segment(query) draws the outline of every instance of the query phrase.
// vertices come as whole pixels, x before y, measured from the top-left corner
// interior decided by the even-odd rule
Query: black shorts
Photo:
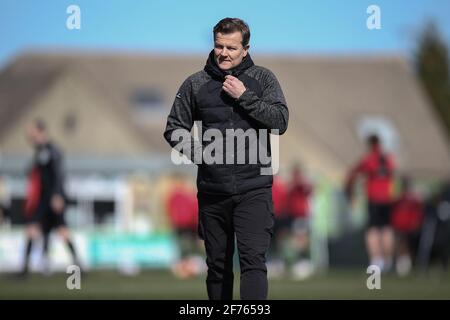
[[[176,228],[175,231],[180,251],[181,258],[184,258],[190,255],[198,253],[197,247],[197,243],[198,237],[197,230],[189,228]]]
[[[369,202],[368,205],[368,213],[369,217],[368,222],[368,228],[373,227],[380,228],[389,226],[390,224],[391,204],[384,204]]]
[[[43,220],[42,227],[44,233],[48,233],[49,232],[53,229],[58,228],[62,226],[66,226],[66,224],[64,214],[64,209],[63,211],[59,213],[55,213],[54,211],[49,208],[49,209]]]
[[[290,215],[285,215],[281,216],[275,216],[274,219],[274,234],[278,236],[278,234],[285,231],[289,232],[290,231],[294,221],[294,218]]]
[[[42,200],[39,204],[35,212],[31,216],[26,219],[26,223],[29,224],[35,223],[40,224],[43,232],[46,233],[50,232],[52,229],[57,228],[61,226],[65,226],[66,224],[64,216],[64,208],[61,213],[57,213],[53,211],[53,210],[50,206],[50,201],[46,200]]]

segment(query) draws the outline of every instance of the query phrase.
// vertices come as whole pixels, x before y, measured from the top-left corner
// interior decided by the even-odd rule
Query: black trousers
[[[266,264],[266,255],[268,251],[273,233],[274,219],[271,187],[257,189],[238,195],[215,195],[203,193],[198,193],[199,209],[199,229],[200,237],[204,240],[207,257],[206,261],[208,268],[206,284],[209,300],[233,300],[233,258],[236,238],[241,272],[240,285],[240,295],[242,300],[260,300],[267,299],[268,285]]]

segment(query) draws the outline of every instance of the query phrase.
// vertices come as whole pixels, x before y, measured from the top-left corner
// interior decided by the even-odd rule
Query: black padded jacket
[[[218,194],[238,194],[262,187],[270,187],[272,183],[272,174],[262,173],[263,168],[271,168],[270,140],[269,133],[282,134],[286,131],[288,125],[289,113],[282,90],[274,74],[269,69],[254,65],[249,53],[237,67],[226,71],[221,70],[216,64],[213,51],[211,51],[204,69],[188,77],[180,87],[167,120],[164,136],[171,146],[180,152],[185,154],[190,160],[198,165],[197,186],[199,192]],[[233,75],[244,83],[246,90],[238,99],[234,99],[221,89],[227,73]],[[190,136],[194,121],[201,121],[200,132],[201,142],[196,144],[193,139],[188,140],[182,139],[175,135],[176,130]],[[209,146],[213,141],[216,145],[223,143],[223,155],[215,149],[210,154],[220,161],[213,163],[205,161],[203,157]],[[256,161],[252,161],[251,152],[257,152],[258,156]],[[223,141],[218,141],[219,133],[222,133]],[[204,135],[209,129],[215,129],[208,134]],[[234,145],[226,144],[233,139]],[[260,151],[266,157],[259,157]],[[230,138],[229,132],[235,133]],[[257,135],[247,134],[251,131]]]

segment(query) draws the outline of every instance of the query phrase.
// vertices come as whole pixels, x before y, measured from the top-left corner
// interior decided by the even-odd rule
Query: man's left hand
[[[242,94],[246,91],[246,88],[242,81],[235,77],[230,75],[227,75],[223,84],[223,89],[227,94],[236,99],[240,98]]]

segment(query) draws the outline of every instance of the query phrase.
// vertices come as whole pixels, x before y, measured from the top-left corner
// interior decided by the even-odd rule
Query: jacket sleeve
[[[280,135],[286,131],[288,126],[289,114],[285,98],[280,85],[274,74],[270,71],[267,70],[267,73],[263,82],[263,93],[261,98],[258,97],[256,93],[247,88],[247,89],[237,100],[238,104],[246,111],[249,116],[261,124],[264,128],[271,129],[278,129]]]
[[[193,162],[195,152],[201,152],[201,147],[194,143],[194,140],[190,132],[194,123],[195,101],[193,93],[191,81],[187,78],[181,86],[176,96],[167,119],[166,128],[164,132],[164,137],[171,147],[183,154],[190,160]],[[181,135],[185,138],[180,138]]]

